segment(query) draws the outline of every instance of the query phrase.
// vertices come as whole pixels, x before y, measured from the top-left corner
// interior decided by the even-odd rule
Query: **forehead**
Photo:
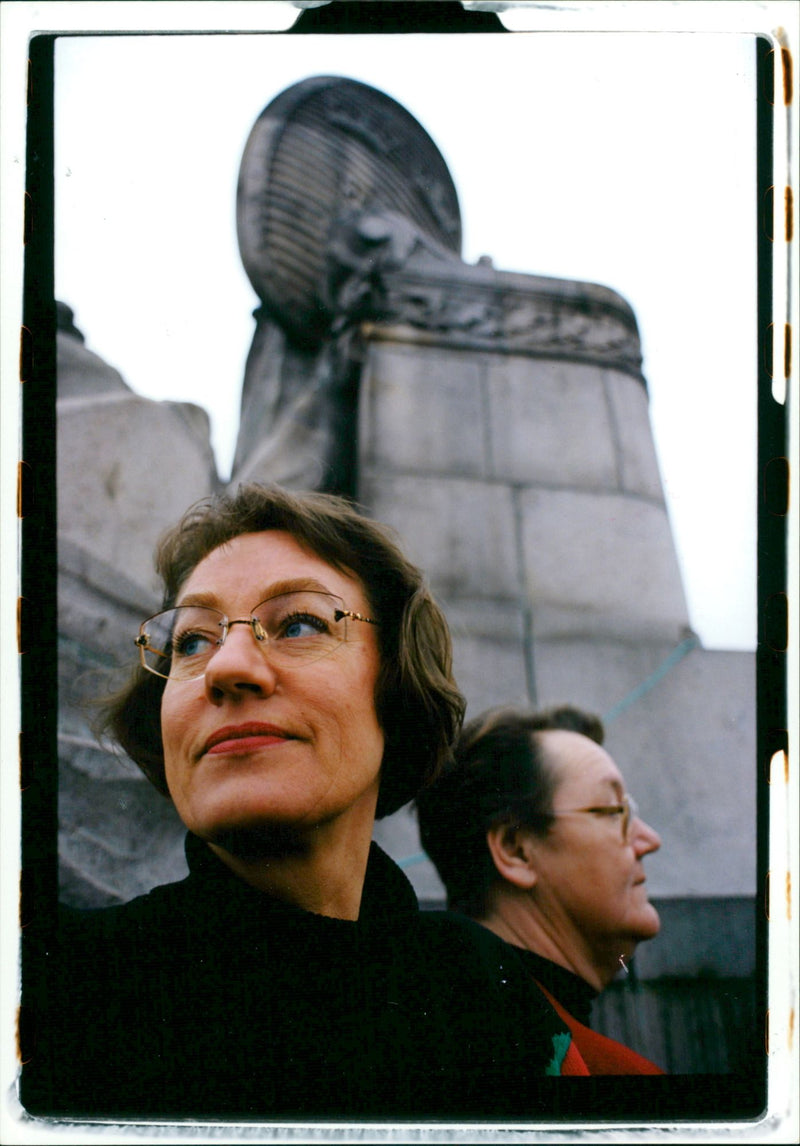
[[[604,748],[586,736],[570,731],[555,729],[538,733],[547,763],[555,779],[557,790],[561,793],[569,792],[577,796],[584,793],[588,796],[621,794],[624,789],[624,781],[616,764]]]
[[[275,530],[240,535],[214,549],[196,565],[182,586],[178,598],[179,603],[191,597],[201,597],[224,603],[236,601],[249,608],[273,594],[302,588],[324,590],[353,602],[356,597],[363,605],[366,601],[362,582],[354,575],[334,567],[288,532]]]

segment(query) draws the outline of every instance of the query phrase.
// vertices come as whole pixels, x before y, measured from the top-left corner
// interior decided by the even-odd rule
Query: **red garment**
[[[655,1064],[618,1042],[598,1033],[575,1019],[561,1006],[549,991],[537,980],[538,985],[562,1020],[568,1027],[572,1036],[570,1046],[561,1064],[561,1076],[594,1075],[628,1075],[639,1074],[658,1075],[666,1073]]]

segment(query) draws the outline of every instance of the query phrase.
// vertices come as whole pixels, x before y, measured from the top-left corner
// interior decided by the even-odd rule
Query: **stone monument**
[[[386,274],[427,250],[435,257],[458,261],[462,233],[456,192],[446,166],[433,142],[408,112],[386,95],[354,80],[315,76],[282,92],[259,116],[248,139],[240,168],[237,203],[239,243],[245,269],[262,302],[244,379],[239,436],[233,469],[238,480],[260,472],[293,487],[356,493],[355,459],[360,321],[383,317]]]

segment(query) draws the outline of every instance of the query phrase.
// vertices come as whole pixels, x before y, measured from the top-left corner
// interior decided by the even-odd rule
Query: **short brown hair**
[[[456,745],[452,760],[437,779],[417,796],[416,803],[421,842],[446,888],[449,907],[477,919],[486,918],[490,891],[499,879],[486,839],[488,829],[505,823],[525,826],[540,836],[546,834],[553,822],[552,805],[554,778],[548,767],[538,732],[557,729],[577,732],[602,745],[605,733],[600,718],[569,705],[536,712],[512,708],[499,708],[488,711],[465,726]]]
[[[240,535],[271,530],[286,531],[328,563],[359,578],[376,621],[381,666],[376,686],[375,707],[386,740],[376,816],[386,816],[413,798],[450,757],[451,746],[461,726],[465,703],[453,679],[451,641],[447,622],[427,586],[422,572],[405,557],[392,531],[369,518],[345,498],[323,493],[293,493],[275,485],[242,484],[234,494],[220,494],[199,501],[163,536],[156,551],[156,568],[164,584],[163,608],[171,608],[190,573],[210,551]],[[110,700],[102,724],[163,794],[167,795],[159,709],[165,681],[139,667],[128,686]]]

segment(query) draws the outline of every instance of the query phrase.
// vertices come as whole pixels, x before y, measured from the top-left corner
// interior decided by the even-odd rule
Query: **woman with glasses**
[[[400,809],[440,770],[460,725],[464,702],[452,678],[449,630],[418,569],[405,559],[389,532],[338,498],[253,485],[194,506],[161,543],[156,563],[164,584],[163,608],[131,635],[137,673],[111,706],[107,725],[118,742],[176,808],[187,828],[188,877],[119,907],[90,912],[66,911],[41,957],[46,970],[28,991],[22,1098],[30,1112],[76,1116],[276,1119],[530,1115],[538,1111],[535,1080],[553,1071],[554,1048],[564,1036],[565,1026],[498,939],[481,928],[421,913],[405,875],[371,840],[374,819]]]
[[[593,1032],[589,1026],[591,1002],[625,967],[639,943],[658,934],[659,917],[646,892],[643,858],[660,847],[659,835],[641,819],[615,762],[601,746],[605,734],[599,719],[567,705],[547,712],[533,714],[509,709],[491,711],[466,726],[457,744],[453,763],[416,799],[422,844],[447,888],[449,908],[474,919],[521,952],[530,973],[570,1029],[572,1040],[564,1047],[561,1074],[617,1074],[662,1073],[657,1066],[617,1042]]]

